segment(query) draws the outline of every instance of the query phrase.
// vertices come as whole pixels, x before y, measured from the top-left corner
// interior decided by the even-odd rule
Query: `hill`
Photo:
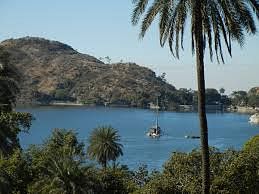
[[[0,43],[0,47],[7,51],[10,55],[10,63],[16,66],[19,70],[24,80],[20,83],[21,93],[17,100],[18,104],[45,104],[52,103],[56,101],[65,101],[89,104],[101,104],[120,105],[144,107],[151,102],[155,102],[157,91],[164,96],[172,96],[176,90],[175,87],[169,84],[161,77],[157,77],[153,71],[145,67],[140,66],[134,63],[122,63],[106,64],[92,56],[80,53],[75,50],[70,46],[56,41],[52,41],[41,38],[30,37],[15,39],[9,39]]]

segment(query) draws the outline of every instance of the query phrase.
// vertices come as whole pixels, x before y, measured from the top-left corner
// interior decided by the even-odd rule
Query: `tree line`
[[[240,90],[241,91],[233,91],[230,95],[226,95],[225,93],[225,89],[221,88],[218,90],[214,88],[206,88],[205,91],[206,100],[205,101],[206,105],[224,105],[225,107],[234,106],[242,106],[259,107],[259,87],[254,87],[247,91],[249,92]],[[181,88],[170,94],[163,92],[161,92],[159,102],[161,106],[161,107],[165,107],[165,109],[170,109],[170,106],[174,106],[176,107],[180,105],[192,105],[197,106],[198,102],[198,100],[197,91],[190,89],[185,88]]]

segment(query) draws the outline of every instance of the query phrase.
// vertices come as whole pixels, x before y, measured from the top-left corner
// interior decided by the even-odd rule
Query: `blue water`
[[[37,120],[33,121],[29,134],[20,133],[20,140],[23,148],[27,148],[29,144],[40,144],[50,135],[53,128],[59,128],[74,129],[78,134],[78,138],[87,145],[87,139],[93,128],[104,125],[110,125],[118,130],[121,137],[121,142],[124,146],[123,150],[124,154],[119,161],[122,164],[126,164],[131,168],[135,168],[142,164],[147,164],[149,169],[161,169],[162,165],[170,156],[173,151],[189,151],[200,146],[200,139],[185,139],[184,135],[199,135],[199,126],[197,113],[159,112],[159,121],[161,129],[163,129],[165,134],[158,139],[153,139],[145,135],[150,126],[154,124],[155,120],[155,113],[151,110],[127,108],[86,107],[37,107],[33,108],[19,108],[18,111],[31,112]],[[207,113],[209,132],[209,144],[222,150],[229,148],[233,148],[240,149],[245,142],[251,137],[259,133],[259,126],[251,125],[248,121],[249,115],[232,113]]]

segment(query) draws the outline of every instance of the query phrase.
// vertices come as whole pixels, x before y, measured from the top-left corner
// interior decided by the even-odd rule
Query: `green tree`
[[[231,95],[231,100],[233,105],[244,106],[246,106],[248,102],[248,98],[247,93],[246,91],[233,91]]]
[[[29,149],[28,154],[28,160],[31,161],[31,169],[34,179],[29,188],[29,193],[38,193],[42,194],[47,193],[77,193],[93,193],[94,187],[97,181],[95,180],[90,165],[84,165],[85,161],[84,153],[83,151],[84,147],[83,143],[78,142],[76,135],[72,130],[58,129],[54,129],[51,137],[45,141],[45,143],[41,146],[34,146]]]
[[[11,183],[11,179],[8,175],[4,169],[0,168],[0,194],[10,193],[12,192]],[[2,158],[1,159],[2,161]]]
[[[145,184],[145,185],[134,192],[132,193],[135,194],[184,194],[184,192],[181,192],[177,187],[171,177],[167,175],[159,173],[158,173],[153,176],[150,177],[150,181]]]
[[[236,156],[232,160],[225,164],[225,167],[221,174],[214,180],[214,184],[213,187],[215,188],[213,193],[258,193],[259,187],[259,174],[258,157],[256,157],[252,154],[248,152],[241,151],[240,153],[236,154]]]
[[[206,100],[206,104],[215,104],[219,102],[220,102],[220,97],[221,97],[217,90],[213,88],[208,88],[205,90]]]
[[[133,171],[133,179],[136,184],[141,187],[146,184],[149,180],[149,173],[147,167],[147,165],[142,164],[144,165],[139,166],[137,170]]]
[[[176,94],[179,99],[180,104],[185,104],[183,105],[190,104],[191,104],[193,99],[193,94],[191,90],[186,88],[180,88],[177,92],[176,90]]]
[[[220,88],[219,91],[222,96],[225,92],[225,89],[224,88]]]
[[[107,62],[109,65],[111,62],[111,58],[108,56],[104,57],[104,58]]]
[[[248,101],[248,105],[251,106],[255,107],[259,107],[259,87],[254,87],[250,89],[247,94]]]
[[[105,168],[107,167],[107,163],[112,160],[112,161],[116,161],[116,160],[119,156],[123,155],[122,149],[123,145],[119,143],[120,139],[120,136],[118,135],[118,131],[113,128],[109,126],[102,126],[104,127],[95,128],[91,134],[89,140],[89,145],[87,149],[87,152],[90,158],[95,160],[99,163]]]
[[[159,76],[157,77],[163,81],[163,82],[167,82],[166,77],[166,73],[164,72]]]
[[[20,81],[20,78],[18,70],[13,66],[9,63],[9,54],[1,48],[0,49],[0,111],[11,111],[12,109],[12,105],[16,104],[15,103],[15,99],[18,92],[19,93],[18,81]]]
[[[259,95],[252,95],[248,96],[248,105],[254,107],[259,107]]]
[[[252,13],[256,13],[259,19],[259,2],[255,0],[219,1],[221,0],[211,1],[204,0],[202,1],[180,0],[182,1],[161,0],[134,0],[135,7],[133,11],[132,22],[135,26],[140,19],[140,16],[146,13],[142,22],[141,28],[140,37],[144,37],[147,30],[158,14],[160,38],[160,43],[162,47],[168,41],[170,50],[175,57],[179,58],[179,48],[183,46],[183,39],[187,17],[190,17],[190,24],[192,52],[196,54],[196,62],[198,86],[198,108],[200,123],[201,138],[202,158],[202,169],[203,193],[209,193],[210,185],[210,180],[208,136],[208,131],[206,114],[205,109],[205,89],[204,66],[204,54],[207,43],[208,45],[211,61],[213,57],[213,45],[218,62],[220,57],[223,63],[224,62],[222,46],[222,42],[224,42],[227,48],[228,53],[231,55],[231,42],[236,41],[242,46],[244,42],[245,33],[256,34],[256,27]],[[151,1],[153,4],[147,4]],[[148,5],[150,5],[149,9],[147,10]]]
[[[1,171],[0,179],[0,193],[19,193],[23,194],[27,193],[27,186],[30,182],[32,178],[29,166],[25,156],[22,152],[21,150],[17,149],[12,154],[7,157],[1,158],[0,161],[0,173]],[[3,181],[1,181],[2,178]]]
[[[12,151],[20,147],[18,136],[19,132],[28,132],[29,129],[31,125],[31,122],[33,118],[31,114],[29,113],[9,112],[0,112],[0,155],[4,155],[5,156],[12,153]]]
[[[43,166],[39,178],[35,180],[30,188],[30,193],[37,193],[41,194],[48,193],[55,193],[59,194],[68,193],[74,194],[79,193],[88,193],[89,190],[87,177],[84,173],[83,169],[81,166],[81,161],[76,160],[72,150],[69,152],[65,151],[62,153],[53,153],[50,155],[51,157],[47,166]]]
[[[244,151],[252,153],[259,157],[259,135],[257,135],[253,137],[247,141],[244,145],[243,149]]]
[[[56,100],[65,100],[63,101],[68,100],[69,100],[69,91],[66,89],[57,89],[55,92],[54,96]]]
[[[133,181],[129,172],[126,170],[122,168],[109,168],[109,167],[104,170],[99,170],[97,175],[98,175],[99,182],[101,183],[99,187],[96,191],[95,193],[116,194],[123,194],[132,193],[137,187],[135,183]]]

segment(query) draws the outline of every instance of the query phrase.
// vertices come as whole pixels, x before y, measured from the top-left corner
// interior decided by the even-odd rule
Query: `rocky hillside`
[[[157,92],[169,96],[173,94],[175,90],[174,86],[166,83],[161,77],[157,77],[154,72],[147,68],[138,65],[134,63],[126,63],[106,64],[92,56],[85,54],[81,54],[68,45],[55,41],[46,40],[41,38],[26,37],[24,38],[6,40],[0,43],[0,47],[10,53],[10,63],[15,65],[21,72],[23,80],[20,84],[21,90],[21,94],[18,99],[18,103],[27,104],[41,103],[44,104],[56,101],[65,101],[80,102],[88,104],[115,104],[135,106],[145,106],[150,102],[155,102],[155,95]]]

